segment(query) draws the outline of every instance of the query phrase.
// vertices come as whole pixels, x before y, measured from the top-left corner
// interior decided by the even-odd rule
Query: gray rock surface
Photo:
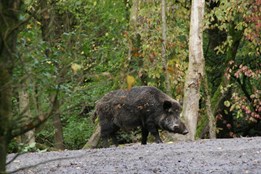
[[[261,137],[253,138],[218,139],[214,140],[200,140],[193,142],[179,142],[168,144],[151,144],[145,145],[135,144],[130,146],[83,150],[67,151],[36,153],[29,153],[19,156],[7,167],[9,172],[15,171],[15,173],[24,174],[45,174],[50,173],[60,174],[64,173],[69,174],[79,174],[83,173],[92,174],[154,174],[165,174],[169,173],[173,174],[194,173],[199,174],[220,173],[224,174],[229,173],[241,174],[246,173],[252,174],[257,173],[261,173]],[[11,153],[8,157],[9,161],[16,155]]]

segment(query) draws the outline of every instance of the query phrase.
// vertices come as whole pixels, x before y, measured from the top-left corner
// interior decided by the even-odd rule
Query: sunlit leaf
[[[230,106],[230,102],[228,100],[224,102],[224,104],[227,108],[228,107]]]
[[[81,71],[82,66],[78,64],[74,63],[72,63],[71,66],[71,68],[74,74],[76,74],[80,69]]]
[[[127,75],[126,80],[127,80],[128,90],[130,90],[132,86],[133,86],[135,82],[135,78],[133,76]]]

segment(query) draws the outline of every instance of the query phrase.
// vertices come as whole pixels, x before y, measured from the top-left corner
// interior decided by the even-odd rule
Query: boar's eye
[[[163,109],[167,111],[170,111],[168,110],[172,107],[172,103],[171,102],[166,100],[167,101],[164,101],[163,105]]]
[[[166,118],[166,123],[169,124],[172,122],[171,118],[169,117]]]

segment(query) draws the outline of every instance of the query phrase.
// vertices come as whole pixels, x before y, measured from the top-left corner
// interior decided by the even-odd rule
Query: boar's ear
[[[172,103],[171,102],[166,100],[167,101],[164,101],[163,105],[163,109],[167,111],[170,111],[168,110],[172,107]]]

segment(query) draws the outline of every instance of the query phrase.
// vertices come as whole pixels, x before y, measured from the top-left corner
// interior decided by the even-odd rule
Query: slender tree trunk
[[[216,122],[213,111],[211,104],[211,97],[209,92],[208,81],[207,77],[205,74],[204,81],[203,79],[205,94],[206,94],[205,97],[206,109],[206,113],[208,117],[208,122],[209,120],[208,124],[209,130],[209,138],[211,139],[215,139],[216,137]]]
[[[202,42],[203,26],[204,6],[205,0],[192,0],[191,13],[190,29],[189,40],[189,66],[186,75],[185,85],[184,90],[184,98],[183,113],[189,130],[188,139],[195,140],[196,130],[197,126],[197,122],[199,111],[200,87],[201,83],[204,73],[204,68],[205,64],[203,52],[203,40]]]
[[[141,37],[139,33],[138,32],[137,26],[138,20],[137,22],[138,17],[139,7],[139,0],[134,0],[133,3],[133,4],[130,10],[129,28],[130,33],[129,44],[129,51],[128,56],[130,61],[135,64],[140,64],[140,59],[141,45]]]
[[[140,0],[133,0],[132,3],[129,14],[129,31],[127,37],[128,35],[128,46],[129,48],[128,53],[128,57],[127,61],[128,67],[123,74],[126,75],[132,75],[137,76],[141,79],[142,85],[147,85],[146,76],[147,78],[146,72],[145,72],[141,69],[138,67],[142,67],[144,63],[143,61],[142,50],[142,39],[137,27],[138,23],[139,6],[141,2]]]
[[[139,54],[136,54],[138,50],[137,43],[137,38],[138,33],[136,33],[137,29],[137,22],[139,6],[139,0],[133,0],[133,3],[131,8],[130,9],[129,29],[130,33],[129,40],[129,47],[128,56],[128,60],[131,61],[133,57],[136,57],[134,56]]]
[[[6,167],[7,147],[10,139],[8,134],[9,130],[9,122],[11,114],[11,87],[12,87],[10,82],[11,78],[10,74],[6,68],[4,60],[6,54],[2,54],[2,52],[1,51],[0,60],[0,173],[4,173],[6,169]]]
[[[0,138],[0,174],[5,173],[6,169],[6,165],[7,153],[8,143],[9,143],[7,138],[6,137],[1,135]]]
[[[54,147],[57,149],[62,150],[66,149],[64,147],[64,142],[62,128],[61,120],[59,114],[55,114],[53,118],[53,123],[55,131],[54,138]]]
[[[166,2],[165,0],[161,0],[161,8],[162,24],[162,58],[163,68],[165,75],[166,91],[167,94],[170,94],[170,86],[169,77],[167,61],[166,52],[167,37],[166,34],[167,36],[167,31],[166,14]]]
[[[59,16],[60,14],[54,9],[55,2],[54,0],[52,5],[48,0],[39,0],[38,3],[40,7],[44,12],[43,16],[40,19],[41,23],[42,23],[41,27],[43,40],[47,42],[52,46],[55,46],[56,42],[56,41],[60,39],[61,34],[63,31],[62,25],[64,26],[65,24],[61,24],[59,20]],[[53,125],[55,130],[54,139],[54,144],[55,148],[62,150],[64,149],[63,134],[63,130],[61,122],[61,118],[59,113],[60,105],[59,99],[57,99],[55,104],[54,102],[54,106]],[[48,55],[46,55],[52,57],[52,52],[48,51],[47,49]],[[59,65],[57,64],[56,66],[58,70],[59,69]]]
[[[54,139],[54,147],[57,149],[64,150],[64,145],[63,132],[62,125],[60,117],[59,108],[60,107],[59,104],[59,100],[57,100],[54,104],[54,110],[55,110],[53,118],[53,125],[55,130]]]
[[[133,0],[132,3],[133,3],[131,8],[130,11],[131,9],[130,13],[130,17],[129,22],[130,20],[129,24],[130,22],[130,27],[133,28],[134,32],[135,30],[136,32],[137,22],[139,7],[139,0]]]
[[[29,105],[29,95],[26,89],[29,83],[27,78],[26,81],[21,86],[19,93],[19,102],[20,112],[23,113],[24,117],[27,117],[24,119],[28,119],[28,121],[31,121],[32,117],[32,116]],[[26,144],[31,144],[35,143],[35,129],[33,129],[27,132],[23,135],[22,136],[22,142]]]
[[[161,0],[161,8],[162,26],[162,48],[161,52],[162,60],[163,69],[165,77],[165,89],[167,94],[170,95],[171,95],[171,90],[169,77],[168,66],[168,60],[166,55],[167,35],[167,30],[166,13],[166,0]],[[168,132],[167,131],[167,135],[169,139],[173,140],[173,134],[172,134]]]

